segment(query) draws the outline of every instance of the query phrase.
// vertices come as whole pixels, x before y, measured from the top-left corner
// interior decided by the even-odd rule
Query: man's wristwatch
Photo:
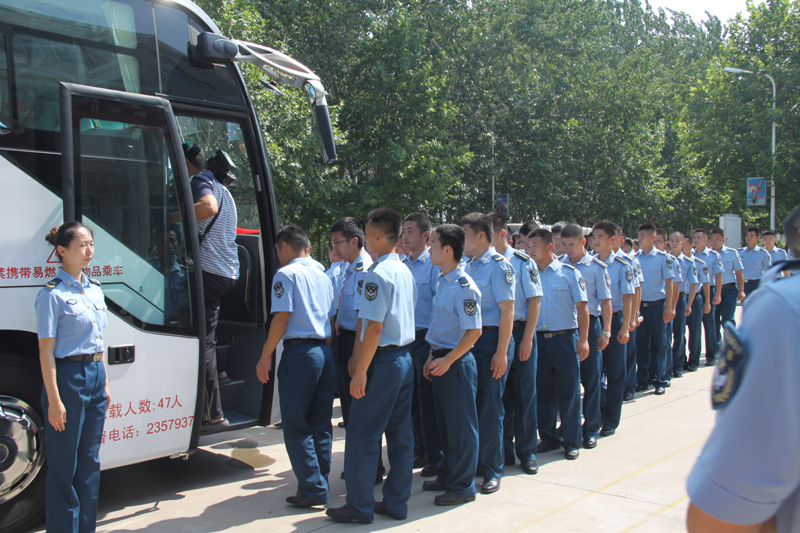
[[[609,338],[610,340],[611,336],[611,332],[609,331],[603,331],[601,335],[601,336],[605,336]]]

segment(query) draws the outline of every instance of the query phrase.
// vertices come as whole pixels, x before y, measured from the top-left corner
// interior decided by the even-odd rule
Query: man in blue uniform
[[[568,223],[564,221],[560,221],[552,226],[550,230],[552,234],[554,248],[554,252],[557,258],[560,259],[563,257],[564,253],[562,244],[561,239],[562,228]]]
[[[588,335],[589,355],[580,362],[580,379],[584,389],[583,404],[584,423],[582,429],[582,446],[589,449],[596,447],[601,424],[601,382],[603,369],[601,352],[608,346],[611,336],[612,307],[611,288],[612,280],[608,272],[607,264],[587,253],[584,247],[586,240],[583,236],[583,228],[577,224],[566,224],[562,232],[562,245],[565,251],[564,262],[575,267],[583,278],[588,301],[587,306],[590,315]]]
[[[504,410],[502,400],[507,374],[514,352],[514,341],[512,335],[514,316],[515,278],[513,267],[502,255],[498,254],[493,246],[493,226],[491,218],[481,213],[471,213],[460,220],[465,233],[465,252],[474,256],[465,269],[481,290],[482,334],[472,350],[476,360],[478,376],[478,386],[476,399],[479,424],[479,449],[478,474],[485,478],[480,488],[483,495],[499,491],[501,477],[504,470],[503,443],[503,426]]]
[[[722,345],[721,325],[729,320],[735,324],[734,316],[737,304],[745,298],[743,267],[738,253],[735,249],[725,246],[725,240],[724,231],[720,228],[713,228],[711,232],[710,240],[712,248],[719,254],[723,264],[722,283],[720,297],[720,303],[717,307],[715,317],[717,349]]]
[[[763,279],[760,288],[745,301],[740,332],[726,323],[726,334],[713,380],[712,403],[717,412],[716,424],[687,481],[687,491],[691,500],[687,515],[687,526],[690,533],[709,532],[795,532],[800,530],[800,466],[797,446],[800,436],[798,421],[800,366],[800,278],[776,279],[776,275],[789,263],[772,268]],[[785,231],[796,235],[797,227],[786,220]]]
[[[716,313],[716,306],[720,304],[721,298],[722,274],[724,269],[721,257],[709,245],[708,234],[705,229],[698,228],[693,231],[693,242],[695,250],[695,256],[703,261],[708,269],[710,292],[710,307],[707,306],[708,312],[704,312],[702,320],[703,324],[706,353],[706,366],[714,366],[717,348]]]
[[[682,377],[686,360],[686,327],[687,317],[691,315],[694,301],[696,296],[698,283],[697,270],[694,259],[683,254],[683,249],[687,241],[683,232],[675,231],[670,236],[669,244],[674,261],[681,265],[680,271],[681,275],[678,290],[678,298],[675,310],[676,314],[673,322],[671,359],[668,363],[668,372],[672,372],[672,377],[677,378]]]
[[[403,221],[403,241],[408,254],[405,263],[413,274],[418,293],[415,311],[415,340],[409,348],[414,362],[415,382],[415,394],[412,403],[412,417],[415,433],[415,466],[420,465],[424,467],[421,473],[421,477],[432,477],[436,475],[436,466],[441,458],[441,448],[433,403],[433,390],[431,382],[423,376],[422,368],[429,356],[430,346],[425,339],[430,323],[432,304],[439,277],[439,268],[432,264],[427,242],[431,232],[431,220],[421,213],[410,213]]]
[[[672,263],[673,267],[673,295],[672,300],[667,302],[668,309],[672,311],[673,319],[667,325],[667,368],[666,372],[667,380],[667,386],[670,386],[671,379],[673,376],[673,368],[672,360],[674,331],[673,327],[677,319],[677,308],[679,301],[680,290],[679,286],[682,279],[682,266],[680,261],[673,259]],[[655,248],[672,256],[669,244],[669,236],[666,230],[662,228],[657,228],[654,244]]]
[[[331,420],[336,381],[332,354],[326,342],[332,332],[328,314],[333,300],[333,287],[327,276],[316,267],[309,257],[310,242],[304,230],[297,226],[282,227],[276,238],[276,253],[282,267],[274,275],[271,302],[272,319],[268,335],[256,368],[258,379],[263,383],[268,382],[273,352],[283,338],[284,349],[277,373],[284,440],[291,464],[298,481],[298,492],[285,500],[294,507],[309,507],[329,503],[328,475],[330,471],[332,435]]]
[[[337,522],[371,523],[375,512],[400,520],[405,519],[411,490],[413,455],[413,433],[411,421],[411,400],[413,393],[413,364],[408,347],[414,340],[414,311],[417,295],[414,279],[407,267],[401,263],[394,249],[402,230],[402,217],[392,209],[380,208],[369,213],[365,236],[368,251],[378,257],[364,278],[356,335],[358,340],[354,352],[354,369],[350,389],[353,399],[346,437],[345,454],[346,506],[328,509],[326,514]],[[383,487],[383,501],[376,503],[373,494],[375,473],[381,453],[380,440],[385,432],[390,470]]]
[[[434,504],[442,506],[474,501],[476,492],[474,480],[478,454],[478,419],[476,400],[478,378],[476,364],[471,348],[481,335],[481,294],[476,284],[466,273],[460,263],[465,243],[463,228],[453,224],[446,224],[433,229],[430,249],[431,261],[442,270],[437,285],[434,308],[426,337],[432,348],[424,368],[425,377],[432,381],[435,410],[443,453],[437,468],[439,473],[437,479],[423,482],[423,490],[447,492],[434,498]]]
[[[775,232],[769,228],[762,233],[762,240],[765,250],[770,254],[771,262],[773,265],[779,261],[785,261],[790,259],[786,250],[775,246],[776,242]],[[791,275],[789,270],[783,270],[780,276],[787,276]]]
[[[557,261],[553,251],[552,234],[545,229],[537,229],[530,234],[532,244],[530,249],[539,269],[543,292],[540,316],[537,326],[537,350],[538,354],[537,383],[537,409],[539,433],[542,440],[537,451],[543,453],[563,447],[568,460],[578,459],[581,440],[580,398],[580,361],[586,359],[589,353],[588,336],[589,318],[585,282],[576,268],[569,264]],[[556,425],[557,413],[561,416],[560,435]]]
[[[684,366],[684,370],[690,372],[696,371],[699,365],[702,343],[701,339],[703,314],[710,311],[711,301],[711,295],[709,283],[709,267],[703,260],[693,254],[692,240],[687,237],[683,250],[683,256],[694,265],[694,271],[697,277],[697,288],[695,298],[687,308],[691,310],[686,319],[687,328],[689,333],[687,346],[688,358]]]
[[[636,391],[646,391],[649,387],[649,382],[654,382],[656,395],[663,395],[668,382],[667,365],[669,347],[667,339],[667,325],[674,316],[674,312],[667,304],[672,301],[673,291],[673,258],[664,252],[657,250],[654,246],[656,227],[648,222],[639,226],[638,239],[641,248],[636,257],[640,263],[644,280],[642,287],[642,299],[640,310],[643,320],[637,332],[637,382]]]
[[[601,404],[602,427],[599,436],[609,436],[614,434],[621,420],[621,412],[626,384],[626,347],[630,339],[629,328],[635,291],[633,267],[620,255],[613,254],[614,243],[617,241],[615,224],[607,221],[596,223],[593,228],[596,258],[608,266],[608,275],[611,282],[610,288],[612,305],[610,336],[608,344],[602,351],[602,360],[601,367],[605,373],[607,381],[605,399]]]
[[[772,261],[770,253],[758,246],[759,234],[759,229],[755,227],[751,227],[746,230],[746,235],[745,239],[747,245],[739,250],[740,257],[744,271],[744,291],[746,297],[757,288],[761,279],[765,272],[771,268]]]
[[[641,302],[642,278],[640,265],[632,250],[632,240],[625,237],[621,225],[617,224],[617,240],[612,243],[612,249],[614,254],[621,257],[631,266],[633,273],[634,294],[631,302],[632,306],[628,329],[630,336],[629,342],[625,346],[626,378],[625,392],[623,398],[625,402],[632,401],[635,396],[635,388],[637,383],[636,370],[637,353],[636,348],[636,330],[642,320],[639,311]],[[623,247],[623,243],[628,243],[631,245]]]
[[[508,230],[505,218],[495,211],[489,215],[492,220],[497,252],[503,255],[513,266],[516,280],[515,291],[513,339],[516,355],[512,360],[503,397],[503,404],[505,414],[503,424],[505,465],[513,465],[516,447],[516,455],[520,460],[523,471],[530,475],[538,473],[538,466],[536,462],[537,436],[536,413],[536,368],[537,356],[534,336],[536,323],[538,319],[542,291],[538,270],[534,262],[525,252],[513,249],[505,243]]]

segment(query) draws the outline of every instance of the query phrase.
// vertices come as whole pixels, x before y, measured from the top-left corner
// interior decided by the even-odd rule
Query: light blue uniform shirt
[[[738,252],[734,249],[723,245],[719,253],[720,257],[722,261],[724,270],[722,274],[722,284],[724,285],[736,282],[735,272],[744,270]]]
[[[694,262],[698,284],[704,284],[709,283],[709,268],[703,260],[692,254],[691,258]],[[698,286],[697,288],[697,292],[700,293],[702,287]]]
[[[585,281],[585,288],[588,300],[587,305],[590,315],[597,317],[601,315],[601,300],[611,299],[611,288],[612,280],[608,273],[607,264],[587,253],[574,265],[566,254],[562,262],[572,265],[578,270]]]
[[[800,275],[773,281],[778,269],[766,275],[759,289],[745,300],[739,333],[749,359],[741,375],[741,383],[727,404],[719,410],[713,430],[687,480],[687,490],[692,502],[706,512],[719,519],[738,524],[759,523],[776,515],[778,533],[800,532],[800,461],[797,456],[800,439],[800,387],[800,327]]]
[[[693,283],[697,285],[698,281],[698,275],[696,266],[693,258],[689,258],[682,253],[678,257],[676,263],[681,264],[682,275],[679,290],[688,296],[691,289],[690,285]]]
[[[681,263],[678,259],[669,252],[664,252],[672,258],[673,270],[673,282],[677,282],[680,283],[683,277],[683,271]]]
[[[317,267],[313,258],[295,258],[287,265],[279,269],[273,277],[273,289],[271,299],[271,312],[290,312],[290,317],[282,339],[297,339],[324,339],[331,336],[329,313],[333,299],[333,287],[327,275]]]
[[[789,259],[787,251],[783,249],[777,247],[773,247],[772,251],[766,250],[770,255],[771,259],[771,263],[773,264],[779,261],[784,261]]]
[[[623,296],[635,294],[635,278],[633,268],[623,255],[618,255],[612,252],[608,258],[608,275],[611,280],[611,284],[610,288],[612,304],[612,314],[622,310],[623,306]]]
[[[341,295],[338,320],[340,328],[356,331],[357,327],[358,314],[360,306],[363,283],[368,269],[373,262],[369,254],[362,250],[361,255],[346,269]]]
[[[746,247],[740,249],[739,254],[744,270],[744,277],[745,281],[752,280],[760,280],[765,272],[771,268],[772,262],[770,254],[763,248],[756,246],[751,250]]]
[[[578,328],[576,302],[588,302],[585,286],[585,281],[578,270],[571,265],[555,260],[540,272],[543,293],[540,316],[537,324],[536,331],[557,331]]]
[[[642,286],[642,301],[645,302],[657,301],[666,297],[666,282],[673,279],[674,258],[670,255],[658,250],[654,247],[649,254],[645,255],[643,250],[639,251],[636,256],[641,266],[642,274],[644,280]]]
[[[348,264],[342,260],[331,264],[331,265],[325,272],[332,284],[334,297],[329,315],[331,317],[337,313],[340,299],[342,286],[344,282],[345,274]]]
[[[415,308],[415,326],[416,330],[422,330],[427,329],[430,322],[432,305],[434,295],[437,285],[440,271],[438,266],[433,265],[430,260],[430,254],[429,249],[425,249],[416,260],[412,260],[411,256],[406,257],[404,262],[411,272],[414,278],[418,293],[417,302]]]
[[[503,255],[511,264],[514,269],[516,275],[515,296],[515,321],[526,321],[527,317],[529,298],[537,297],[542,295],[541,283],[538,268],[535,263],[528,255],[521,251],[513,249],[509,246]]]
[[[378,346],[387,346],[391,345],[404,346],[415,340],[415,320],[414,311],[417,298],[417,288],[411,272],[399,259],[397,254],[391,253],[383,256],[369,268],[364,281],[358,318],[384,323]],[[363,340],[367,325],[365,321],[362,325],[361,340]]]
[[[57,276],[43,287],[38,294],[35,303],[38,339],[55,337],[54,352],[55,358],[59,359],[67,356],[92,354],[104,351],[102,328],[107,326],[107,308],[99,282],[92,281],[81,273],[81,281],[77,281],[63,269],[59,269]]]
[[[465,270],[476,283],[481,292],[482,318],[483,326],[499,326],[501,313],[499,303],[515,299],[515,276],[513,267],[503,255],[497,253],[495,247],[490,247],[488,251],[479,258],[474,258],[468,264]]]
[[[709,283],[711,287],[715,287],[716,281],[716,274],[721,274],[725,271],[720,255],[710,247],[706,247],[706,249],[699,253],[695,250],[694,255],[704,261],[708,269]]]
[[[433,309],[426,339],[433,350],[446,349],[454,349],[461,340],[465,331],[482,328],[481,311],[481,293],[476,284],[464,271],[464,267],[460,266],[446,276],[440,275],[438,282],[433,304]]]

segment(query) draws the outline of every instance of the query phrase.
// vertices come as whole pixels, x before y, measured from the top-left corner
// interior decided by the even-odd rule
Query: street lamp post
[[[776,146],[776,120],[775,116],[776,108],[776,83],[772,76],[766,73],[762,72],[760,74],[764,75],[772,82],[773,92],[773,112],[772,135],[772,165],[770,181],[771,185],[770,218],[770,229],[775,230],[776,196],[776,190],[774,178],[774,173]],[[734,74],[757,74],[756,72],[732,67],[725,67],[723,71]]]

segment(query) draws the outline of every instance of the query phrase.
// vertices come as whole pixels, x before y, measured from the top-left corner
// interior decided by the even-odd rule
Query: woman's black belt
[[[449,349],[442,349],[438,350],[431,350],[430,354],[432,359],[436,359],[445,357],[451,350]]]
[[[284,347],[299,345],[321,344],[325,342],[325,339],[307,338],[294,338],[290,339],[284,339]]]
[[[101,362],[102,358],[104,352],[99,352],[92,354],[82,354],[67,356],[58,359],[67,361],[88,362]]]

